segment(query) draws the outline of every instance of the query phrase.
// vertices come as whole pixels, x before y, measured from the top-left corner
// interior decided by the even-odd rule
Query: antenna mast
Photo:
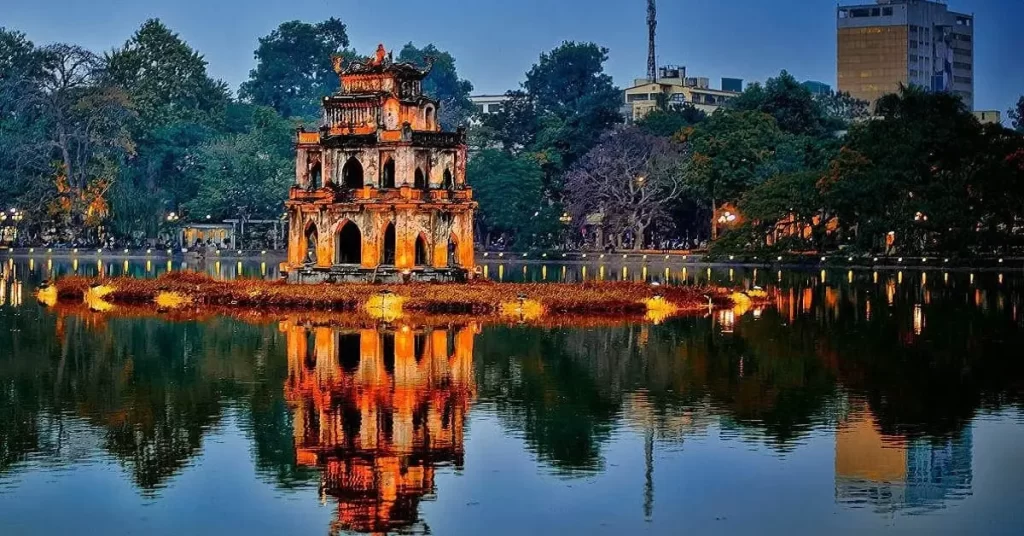
[[[657,22],[656,4],[655,0],[648,0],[648,13],[649,47],[647,71],[647,77],[652,82],[657,81],[657,71],[655,47],[655,42]]]

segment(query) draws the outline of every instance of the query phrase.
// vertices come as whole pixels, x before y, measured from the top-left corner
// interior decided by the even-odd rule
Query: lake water
[[[349,326],[282,316],[254,322],[224,316],[185,320],[39,306],[31,294],[40,279],[71,273],[128,273],[141,277],[181,268],[180,261],[37,259],[0,260],[0,534],[358,534],[362,533],[501,534],[1024,534],[1024,484],[1024,281],[1019,272],[788,271],[683,266],[662,261],[624,266],[486,264],[488,278],[511,280],[647,279],[679,284],[708,282],[778,291],[771,307],[673,319],[656,325],[625,323],[552,328],[487,324]],[[232,262],[189,266],[222,277],[276,277],[276,266]]]

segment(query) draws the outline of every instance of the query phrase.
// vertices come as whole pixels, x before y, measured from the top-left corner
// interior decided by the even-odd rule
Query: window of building
[[[848,11],[845,9],[840,9],[838,13],[838,18],[843,19],[848,18]]]
[[[871,15],[872,17],[876,17],[880,16],[881,12],[880,8],[871,8]]]
[[[954,62],[953,64],[954,68],[962,70],[970,71],[972,70],[972,66],[970,63],[960,62]]]
[[[965,34],[953,34],[955,38],[963,42],[971,42],[973,38],[969,35]]]
[[[970,84],[972,81],[971,77],[958,76],[954,76],[954,81],[958,83]]]
[[[913,40],[909,42],[909,45],[911,49],[917,49],[918,47],[918,42]]]
[[[865,8],[859,9],[850,9],[849,12],[850,17],[854,18],[863,17],[870,17],[870,10]]]
[[[482,114],[486,113],[486,110],[484,106],[480,104],[476,104],[475,107],[476,111],[478,114]]]
[[[893,8],[891,7],[886,7],[882,8],[882,15],[885,16],[892,16],[893,14]]]
[[[648,94],[631,94],[627,96],[627,102],[631,102],[644,101],[648,100]]]

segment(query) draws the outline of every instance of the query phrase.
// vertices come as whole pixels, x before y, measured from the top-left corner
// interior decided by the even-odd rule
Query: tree
[[[9,93],[10,117],[15,118],[11,125],[20,130],[21,142],[6,146],[16,163],[16,169],[25,174],[17,201],[29,211],[29,225],[39,226],[48,216],[66,232],[76,234],[83,228],[97,227],[108,215],[106,192],[117,179],[123,162],[135,153],[135,145],[127,126],[134,119],[134,112],[126,95],[121,89],[102,84],[102,63],[96,55],[76,45],[54,44],[32,51],[36,63],[30,69],[33,74],[26,78],[24,69],[16,90]]]
[[[279,116],[271,108],[259,107],[253,110],[252,128],[249,132],[225,136],[200,148],[196,155],[199,180],[198,195],[184,206],[186,212],[198,218],[209,215],[216,219],[235,218],[245,222],[254,217],[277,218],[282,210],[282,205],[293,177],[294,164],[292,149],[293,124]]]
[[[509,233],[521,237],[541,230],[544,226],[540,218],[547,215],[541,211],[546,203],[543,194],[543,172],[535,156],[528,154],[515,155],[495,149],[486,149],[473,156],[467,164],[467,177],[474,190],[474,196],[480,204],[478,217],[482,231],[488,236],[494,233]]]
[[[1014,108],[1009,110],[1008,114],[1012,121],[1012,126],[1017,132],[1024,133],[1024,96],[1021,96]]]
[[[775,232],[781,232],[802,237],[803,229],[810,227],[816,247],[820,249],[823,236],[823,229],[832,216],[824,211],[824,203],[817,185],[823,173],[819,171],[800,171],[792,173],[780,174],[773,177],[746,192],[739,205],[741,212],[748,221],[754,222],[762,237]]]
[[[206,68],[207,62],[203,57],[157,19],[149,19],[122,47],[106,55],[106,82],[126,90],[139,114],[142,128],[146,130],[177,122],[190,122],[204,124],[217,124],[230,98],[226,84],[208,77]]]
[[[847,92],[839,92],[831,91],[828,93],[815,96],[827,119],[826,124],[829,130],[846,130],[855,122],[869,117],[869,102],[854,98]]]
[[[191,149],[212,140],[225,121],[225,112],[230,101],[227,85],[208,76],[204,58],[158,20],[152,19],[145,22],[126,43],[106,56],[105,82],[124,89],[138,113],[138,120],[131,123],[133,135],[137,142],[138,154],[130,166],[128,176],[133,184],[119,187],[114,206],[114,215],[143,214],[150,221],[131,229],[122,223],[118,227],[124,232],[145,231],[150,234],[166,212],[180,211],[180,205],[196,196],[198,179],[187,172],[191,167],[187,159]]]
[[[270,106],[287,119],[295,117],[312,120],[319,116],[321,98],[338,90],[338,78],[333,70],[331,56],[335,54],[345,54],[349,43],[345,24],[337,18],[331,18],[316,24],[312,24],[295,20],[283,23],[269,35],[260,38],[258,47],[254,53],[257,63],[256,68],[250,71],[250,79],[242,84],[239,93],[240,98],[257,105]]]
[[[531,147],[535,141],[536,134],[539,129],[539,118],[533,98],[523,90],[513,90],[506,93],[507,100],[502,105],[498,112],[480,116],[481,126],[473,129],[480,134],[482,139],[480,143],[484,146],[497,146],[508,152],[518,153]]]
[[[861,245],[866,248],[876,247],[891,232],[898,248],[905,251],[955,248],[978,242],[978,228],[989,223],[989,210],[1001,201],[980,170],[988,168],[1005,182],[1007,170],[996,173],[993,163],[978,158],[993,150],[998,138],[986,136],[981,126],[957,97],[946,93],[931,93],[915,88],[902,88],[900,93],[883,96],[875,106],[879,119],[861,123],[852,128],[842,152],[831,164],[822,184],[825,200],[838,211],[840,223],[856,229]],[[1012,139],[1000,144],[1012,151]]]
[[[452,130],[465,125],[473,112],[473,106],[469,99],[473,86],[469,81],[459,78],[454,57],[450,53],[437,49],[432,43],[421,49],[409,42],[403,47],[398,56],[398,61],[410,63],[421,66],[426,64],[432,58],[433,64],[430,72],[423,81],[422,86],[423,93],[438,100],[441,104],[439,118],[443,129]]]
[[[696,108],[691,104],[687,103],[680,105],[667,106],[653,110],[637,122],[637,126],[648,133],[659,136],[667,137],[679,134],[683,129],[697,124],[706,119],[707,114]]]
[[[707,121],[697,126],[688,139],[691,145],[693,157],[687,173],[687,183],[694,195],[703,201],[710,211],[710,219],[714,219],[714,213],[723,202],[735,203],[747,189],[760,183],[776,170],[770,168],[783,135],[774,118],[766,113],[755,111],[722,110],[710,116]],[[710,226],[712,238],[716,238],[716,227],[713,221]]]
[[[535,107],[539,118],[535,150],[557,153],[558,158],[548,158],[549,183],[552,177],[560,173],[593,147],[608,128],[623,121],[619,109],[621,105],[621,92],[613,85],[611,76],[604,72],[604,64],[608,58],[608,50],[593,43],[567,42],[549,52],[541,55],[539,61],[527,73],[523,87]]]
[[[757,83],[750,84],[742,94],[732,101],[731,107],[737,110],[762,112],[773,117],[782,131],[800,135],[821,135],[827,132],[828,126],[822,106],[813,96],[808,89],[804,87],[784,69],[778,77],[768,79],[764,86]]]
[[[35,184],[35,179],[49,170],[48,152],[38,150],[39,142],[46,134],[46,129],[39,117],[39,110],[29,104],[40,85],[44,73],[42,52],[21,33],[0,28],[0,199],[17,199]]]
[[[634,233],[634,248],[641,249],[648,230],[656,219],[666,216],[668,208],[685,192],[684,173],[685,160],[683,147],[666,139],[646,133],[634,127],[607,134],[598,144],[574,165],[566,175],[565,189],[570,210],[579,219],[599,212],[612,232],[621,233],[628,230]]]

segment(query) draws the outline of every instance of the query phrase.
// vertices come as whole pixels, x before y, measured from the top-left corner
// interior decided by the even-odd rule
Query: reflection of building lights
[[[915,335],[921,335],[922,331],[925,326],[925,319],[923,313],[922,304],[915,304],[913,312],[913,326]]]
[[[735,326],[735,313],[730,309],[727,309],[718,311],[718,320],[721,326],[722,333],[733,333]]]

